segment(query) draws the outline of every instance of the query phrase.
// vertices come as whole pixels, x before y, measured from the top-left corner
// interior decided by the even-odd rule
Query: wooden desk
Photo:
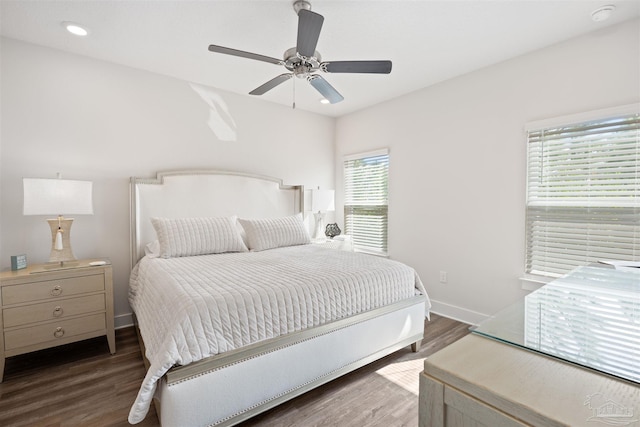
[[[633,427],[640,427],[640,386],[546,356],[472,334],[461,339],[425,360],[425,370],[420,374],[419,427],[470,426],[476,427],[529,426],[549,426],[594,427],[612,425],[627,425]]]

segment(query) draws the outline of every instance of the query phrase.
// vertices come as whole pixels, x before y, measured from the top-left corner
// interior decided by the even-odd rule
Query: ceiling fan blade
[[[256,60],[270,63],[278,65],[282,63],[282,61],[278,59],[266,56],[248,52],[220,46],[214,45],[209,45],[208,50],[215,53],[220,53],[235,56]]]
[[[248,94],[252,95],[262,95],[273,88],[282,83],[293,77],[293,73],[286,73],[278,76],[270,80],[264,84],[255,89]]]
[[[388,60],[368,60],[364,61],[343,61],[323,62],[321,65],[321,69],[326,72],[333,73],[373,73],[390,74],[392,67],[392,62]]]
[[[313,87],[326,99],[332,104],[340,102],[344,100],[344,97],[334,88],[322,77],[318,75],[309,75],[308,80]]]
[[[314,56],[317,44],[324,19],[323,16],[308,10],[303,9],[298,12],[298,26],[297,43],[296,47],[299,55],[309,58]]]

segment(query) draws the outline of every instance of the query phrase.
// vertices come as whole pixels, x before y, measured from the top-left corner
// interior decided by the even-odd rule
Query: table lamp
[[[315,223],[315,229],[313,237],[314,239],[318,239],[324,236],[324,218],[326,211],[335,211],[335,203],[334,198],[335,194],[335,190],[320,190],[319,188],[311,190],[311,209],[314,213]]]
[[[62,264],[66,261],[71,261],[75,260],[70,243],[70,230],[74,218],[65,218],[62,214],[93,214],[92,199],[92,181],[71,180],[61,179],[58,173],[58,179],[23,178],[24,198],[23,215],[57,215],[56,219],[47,219],[51,230],[51,252],[49,262],[54,262]]]

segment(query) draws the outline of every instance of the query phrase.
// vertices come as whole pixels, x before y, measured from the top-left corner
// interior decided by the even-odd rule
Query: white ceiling
[[[322,75],[346,98],[342,103],[322,106],[319,102],[320,96],[305,80],[291,79],[260,97],[264,100],[291,106],[295,81],[296,108],[336,117],[546,46],[640,16],[640,0],[484,0],[344,1],[314,0],[312,10],[325,18],[317,49],[325,60],[391,59],[394,70],[388,75],[346,74],[326,74]],[[208,45],[215,44],[278,58],[296,43],[297,19],[290,0],[225,1],[59,0],[40,1],[24,0],[0,0],[1,32],[3,36],[167,75],[245,95],[268,80],[286,71],[282,66],[209,52]],[[62,28],[61,21],[74,21],[87,27],[91,34],[83,38],[70,35]],[[608,3],[617,6],[609,20],[594,23],[591,11]]]

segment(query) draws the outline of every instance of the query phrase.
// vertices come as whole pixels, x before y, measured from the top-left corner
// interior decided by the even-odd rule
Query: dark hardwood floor
[[[126,426],[128,413],[145,373],[137,337],[133,327],[116,331],[117,352],[114,356],[109,354],[106,338],[98,338],[6,359],[4,381],[0,386],[0,426]],[[426,335],[419,352],[413,354],[408,347],[305,394],[241,424],[242,427],[261,426],[418,426],[418,375],[422,368],[424,358],[462,337],[468,333],[468,325],[433,314],[430,322],[426,323]],[[139,426],[159,426],[154,407]]]

